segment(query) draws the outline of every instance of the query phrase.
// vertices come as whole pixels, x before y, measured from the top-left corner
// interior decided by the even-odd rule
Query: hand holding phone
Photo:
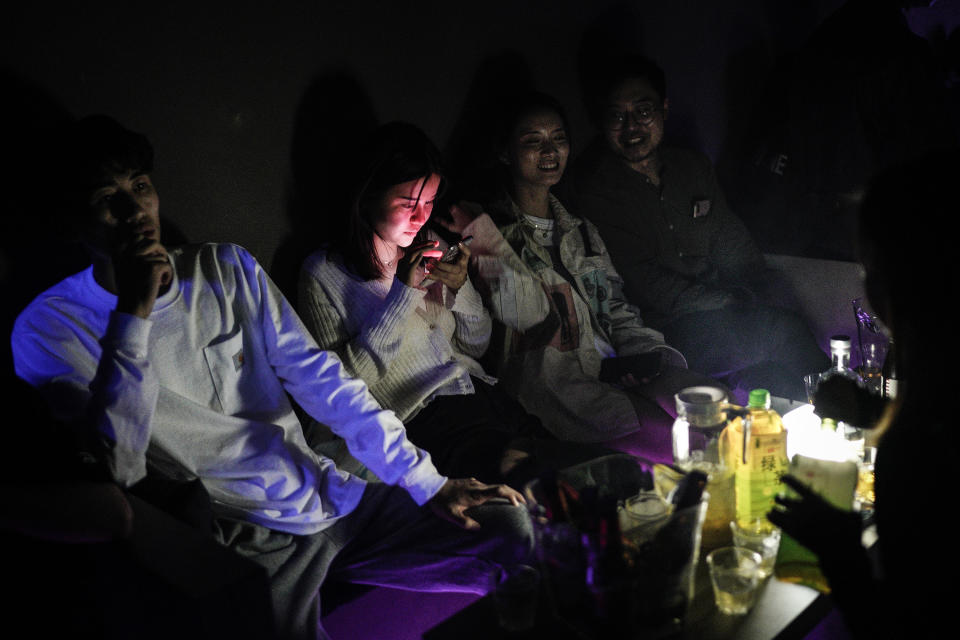
[[[463,284],[467,277],[466,264],[461,264],[460,259],[463,253],[463,248],[468,246],[472,240],[473,236],[467,236],[457,243],[449,247],[440,258],[425,261],[424,268],[427,276],[434,280],[441,282],[454,291],[458,290]]]
[[[599,379],[604,382],[613,383],[620,383],[625,376],[631,375],[638,381],[648,380],[655,377],[659,374],[663,355],[657,351],[645,353],[604,359],[601,362],[601,369]]]
[[[461,246],[469,246],[473,239],[473,235],[470,235],[465,237],[457,243],[449,247],[444,254],[439,260],[440,262],[451,263],[455,261],[459,256],[461,252]]]

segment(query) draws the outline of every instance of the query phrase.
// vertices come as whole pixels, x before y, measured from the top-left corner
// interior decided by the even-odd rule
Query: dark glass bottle
[[[630,574],[625,559],[623,542],[619,524],[616,501],[607,496],[597,496],[586,490],[582,496],[584,500],[583,541],[586,557],[586,583],[593,600],[593,614],[605,624],[624,624],[629,618],[631,605]]]

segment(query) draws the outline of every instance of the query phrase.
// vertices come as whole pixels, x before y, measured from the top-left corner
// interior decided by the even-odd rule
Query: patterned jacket
[[[560,265],[555,265],[549,251],[535,241],[532,228],[521,222],[520,213],[513,202],[492,205],[488,208],[501,222],[499,228],[488,213],[481,214],[462,231],[475,237],[471,248],[477,276],[477,286],[498,326],[498,335],[488,352],[488,370],[493,367],[504,388],[514,394],[530,412],[539,416],[549,430],[562,439],[600,443],[635,431],[641,427],[627,392],[599,380],[601,361],[606,356],[625,355],[661,350],[668,364],[686,366],[682,354],[665,344],[661,333],[643,325],[634,308],[622,296],[622,281],[613,267],[601,237],[593,225],[573,216],[551,195],[551,208],[559,230]]]

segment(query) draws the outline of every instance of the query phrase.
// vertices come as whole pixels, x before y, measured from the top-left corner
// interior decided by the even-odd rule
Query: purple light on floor
[[[324,628],[332,640],[381,640],[386,637],[395,640],[421,640],[423,633],[479,599],[479,595],[463,593],[424,593],[377,587],[365,593],[356,599],[338,607],[322,620]]]
[[[851,637],[845,625],[839,612],[833,608],[804,638],[804,640],[849,640]]]

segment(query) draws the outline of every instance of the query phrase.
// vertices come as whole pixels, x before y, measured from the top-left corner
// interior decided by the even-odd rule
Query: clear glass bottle
[[[820,383],[834,376],[840,376],[848,379],[856,383],[860,386],[863,386],[863,381],[859,374],[850,367],[850,363],[852,346],[850,337],[846,335],[835,335],[830,338],[831,364],[831,368],[821,374]]]
[[[850,367],[851,343],[850,337],[845,335],[835,335],[830,338],[831,360],[831,368],[822,374],[820,378],[820,384],[831,378],[838,376],[846,379],[865,389],[864,382],[860,375]],[[864,437],[863,430],[855,425],[840,421],[837,425],[837,432],[855,448],[858,455],[863,455]]]

